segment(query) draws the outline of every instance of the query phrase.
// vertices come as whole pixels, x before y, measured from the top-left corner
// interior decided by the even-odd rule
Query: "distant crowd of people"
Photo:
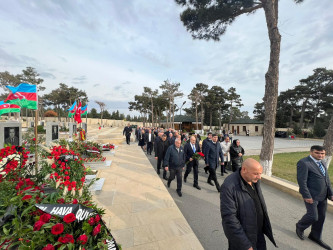
[[[177,178],[177,194],[181,197],[182,180],[186,181],[188,176],[193,169],[193,187],[200,190],[198,183],[199,162],[195,154],[202,151],[205,165],[204,170],[208,175],[207,184],[215,186],[220,195],[220,207],[223,230],[228,240],[229,250],[267,250],[265,236],[277,247],[274,237],[267,209],[260,185],[263,168],[259,162],[251,158],[243,160],[245,152],[238,139],[232,140],[232,134],[223,132],[222,136],[208,132],[206,139],[202,140],[199,134],[193,134],[181,133],[170,128],[166,130],[162,128],[139,128],[134,132],[139,146],[150,155],[154,151],[157,162],[157,172],[158,176],[163,170],[163,177],[167,182],[168,189],[173,180]],[[296,235],[304,241],[304,230],[311,226],[311,231],[308,238],[325,249],[332,249],[321,238],[327,207],[327,199],[333,200],[333,193],[327,169],[322,160],[325,156],[325,149],[321,146],[316,145],[311,147],[309,156],[300,160],[297,164],[297,180],[300,188],[300,192],[303,197],[307,213],[296,223]],[[220,165],[221,175],[228,174],[227,170],[231,169],[233,173],[227,176],[221,186],[217,181],[216,170]],[[123,130],[129,145],[132,131],[129,125]],[[186,166],[184,177],[182,177],[182,173]]]

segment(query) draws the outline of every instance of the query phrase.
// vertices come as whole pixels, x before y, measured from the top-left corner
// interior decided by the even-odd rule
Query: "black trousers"
[[[165,169],[162,164],[163,160],[163,158],[158,157],[157,164],[157,172],[158,170],[158,173],[161,168],[162,165],[163,168],[163,178],[165,178],[167,173]]]
[[[175,175],[177,178],[177,191],[181,191],[182,185],[182,172],[183,168],[181,166],[180,168],[170,169],[169,168],[170,174],[168,181],[168,185],[170,185],[171,181],[175,179]]]
[[[239,170],[240,167],[241,169],[241,163],[240,163],[237,161],[232,160],[232,171],[235,172]]]
[[[126,134],[126,143],[129,144],[130,144],[130,138],[131,134]]]
[[[218,191],[220,190],[220,186],[217,180],[216,171],[217,165],[215,166],[209,166],[209,170],[208,168],[209,174],[207,182],[211,182],[213,180]]]
[[[194,161],[188,163],[186,169],[184,176],[184,178],[188,178],[187,177],[190,173],[193,167],[194,182],[194,186],[197,186],[198,184],[198,162],[196,160],[192,160]]]
[[[147,142],[147,155],[149,153],[150,155],[153,149],[153,143],[151,142]]]
[[[327,207],[327,201],[326,199],[323,201],[313,201],[313,205],[306,202],[304,202],[307,210],[306,214],[300,219],[296,225],[302,231],[303,231],[310,226],[312,226],[311,229],[311,234],[314,238],[319,239],[321,239],[321,237],[323,226],[325,220]]]

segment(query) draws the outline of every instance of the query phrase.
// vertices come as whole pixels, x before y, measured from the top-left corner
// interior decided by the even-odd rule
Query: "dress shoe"
[[[159,176],[160,174],[160,170],[158,168],[157,173]]]
[[[177,193],[179,197],[182,197],[182,192],[178,190],[177,189]]]
[[[184,176],[184,181],[186,184],[187,179],[188,178]]]
[[[212,182],[208,181],[206,182],[212,186],[214,186],[214,184]]]
[[[319,245],[325,249],[332,250],[332,248],[326,244],[326,243],[319,239],[314,238],[311,234],[311,232],[308,237],[308,238]]]
[[[168,179],[165,175],[163,178],[164,180],[168,180]]]
[[[198,188],[196,189],[201,190],[201,188],[197,185],[193,185],[193,187]]]
[[[302,240],[304,240],[304,231],[301,231],[297,226],[296,224],[296,233],[298,237]]]
[[[224,176],[224,174],[225,173],[221,172],[221,176]]]
[[[228,173],[225,169],[224,172],[223,173],[229,174]]]
[[[170,188],[170,182],[167,183],[168,188]]]

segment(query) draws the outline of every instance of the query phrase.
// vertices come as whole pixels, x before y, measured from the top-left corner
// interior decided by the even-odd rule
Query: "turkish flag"
[[[74,118],[75,121],[79,124],[82,122],[81,117],[82,112],[81,108],[82,106],[80,101],[79,103],[76,110]]]

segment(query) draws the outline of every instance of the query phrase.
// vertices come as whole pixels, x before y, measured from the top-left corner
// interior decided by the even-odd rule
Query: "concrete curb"
[[[294,185],[280,179],[273,177],[268,176],[266,175],[262,175],[262,179],[261,180],[262,182],[275,188],[280,190],[281,191],[289,194],[298,199],[303,200],[303,199],[300,193],[299,194],[299,189],[298,185]],[[328,199],[327,211],[331,213],[333,213],[333,202],[329,200]]]

